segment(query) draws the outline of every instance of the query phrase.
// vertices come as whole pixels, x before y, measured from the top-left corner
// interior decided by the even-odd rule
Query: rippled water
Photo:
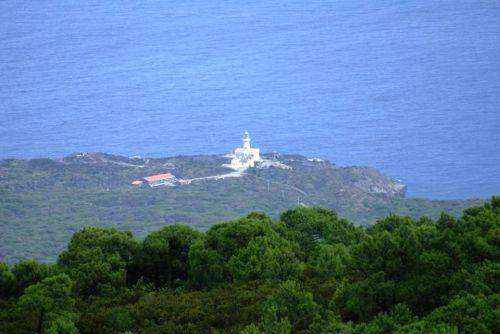
[[[409,184],[409,195],[439,198],[484,197],[500,192],[500,2],[496,1],[151,1],[143,2],[7,1],[0,2],[0,157],[24,157],[61,156],[77,151],[100,151],[128,155],[161,156],[184,154],[223,153],[239,144],[242,131],[247,128],[254,137],[254,143],[265,151],[282,151],[326,158],[340,165],[369,165]]]

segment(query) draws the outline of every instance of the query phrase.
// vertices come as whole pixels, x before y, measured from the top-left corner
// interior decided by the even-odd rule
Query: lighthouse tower
[[[251,147],[250,145],[251,139],[249,134],[248,131],[245,131],[243,137],[243,149],[250,149]]]
[[[260,150],[257,148],[252,148],[250,142],[251,144],[251,139],[249,133],[245,130],[243,137],[243,147],[234,149],[233,157],[230,164],[224,166],[226,166],[236,170],[240,170],[249,168],[255,166],[255,163],[261,161],[260,154]]]

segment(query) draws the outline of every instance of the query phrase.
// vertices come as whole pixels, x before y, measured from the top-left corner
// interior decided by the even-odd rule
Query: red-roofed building
[[[150,187],[154,187],[163,185],[170,186],[174,186],[176,181],[176,179],[174,175],[170,173],[163,173],[165,174],[160,174],[148,176],[141,179],[143,180],[139,181],[135,181],[131,183],[134,185],[139,185],[143,183],[143,182],[147,183]]]

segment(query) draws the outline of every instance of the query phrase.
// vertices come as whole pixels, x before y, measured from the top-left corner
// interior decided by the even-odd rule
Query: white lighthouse
[[[224,166],[226,166],[236,170],[246,169],[255,166],[255,163],[261,161],[260,154],[260,150],[257,148],[251,148],[251,139],[249,133],[245,130],[243,137],[243,147],[235,149],[233,154],[231,155],[232,159],[230,164]]]
[[[249,135],[248,131],[245,131],[243,137],[243,149],[247,149],[247,150],[251,149],[250,143],[251,141],[251,139]]]

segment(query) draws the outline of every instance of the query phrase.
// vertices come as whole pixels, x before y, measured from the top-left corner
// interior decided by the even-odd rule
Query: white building
[[[231,156],[232,158],[231,163],[224,166],[237,170],[239,170],[254,167],[256,162],[260,162],[262,160],[260,157],[260,150],[257,148],[252,148],[250,144],[251,140],[249,134],[246,130],[243,136],[243,147],[239,148],[236,148]]]

